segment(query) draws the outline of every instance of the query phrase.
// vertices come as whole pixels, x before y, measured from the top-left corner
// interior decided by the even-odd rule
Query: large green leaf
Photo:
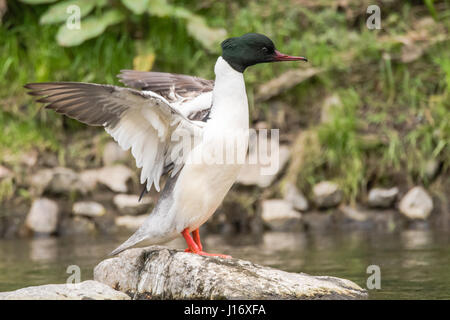
[[[76,46],[80,44],[89,39],[94,38],[98,36],[103,33],[105,29],[109,26],[123,21],[125,17],[123,13],[116,9],[111,9],[100,17],[95,16],[86,18],[81,21],[80,29],[68,29],[66,24],[60,27],[56,36],[57,41],[59,45],[64,46]]]
[[[148,12],[152,15],[160,17],[170,17],[175,16],[175,7],[169,4],[168,4],[166,0],[152,0],[149,5],[148,8]]]
[[[122,0],[122,2],[124,5],[125,6],[134,13],[139,15],[144,13],[147,9],[149,4],[149,0]]]
[[[74,5],[78,6],[80,9],[80,18],[85,16],[91,12],[95,6],[97,1],[93,0],[69,0],[67,1],[61,2],[53,5],[49,7],[45,13],[40,17],[40,24],[48,24],[59,23],[67,20],[67,18],[72,14],[67,12],[67,7]]]
[[[218,44],[227,36],[226,30],[221,28],[210,28],[202,17],[194,14],[188,10],[182,7],[179,7],[168,4],[166,0],[152,0],[148,7],[149,14],[161,17],[172,17],[186,20],[188,33],[195,39],[201,43],[204,47],[213,52],[217,52],[219,49]]]
[[[59,0],[19,0],[24,3],[33,5],[40,4],[52,3],[57,1]]]

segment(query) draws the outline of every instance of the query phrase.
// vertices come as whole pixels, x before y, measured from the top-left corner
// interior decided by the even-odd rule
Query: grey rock
[[[370,190],[368,197],[368,204],[370,207],[379,208],[387,208],[391,207],[396,199],[399,192],[399,190],[396,186],[392,188],[387,189],[381,188],[375,188]]]
[[[284,195],[285,200],[291,203],[294,209],[301,211],[307,211],[309,207],[309,204],[307,199],[303,194],[295,185],[291,184],[289,184],[286,188],[285,197]]]
[[[85,192],[92,191],[96,188],[99,178],[99,170],[95,169],[91,169],[83,171],[79,174],[79,178]]]
[[[56,232],[58,223],[59,213],[59,209],[57,204],[55,201],[45,198],[41,198],[33,201],[31,208],[26,218],[25,223],[26,227],[36,233],[46,234],[50,234]]]
[[[52,177],[47,188],[50,191],[54,193],[68,193],[72,191],[79,190],[80,188],[77,172],[76,174],[72,169],[61,167],[57,167],[59,168],[52,169]]]
[[[123,165],[114,165],[112,166],[107,166],[100,169],[97,176],[98,181],[106,186],[110,189],[115,192],[123,192],[121,193],[127,192],[127,187],[126,182],[132,177],[133,173],[130,169]]]
[[[306,229],[306,230],[314,232],[324,232],[332,229],[335,225],[335,221],[334,214],[330,213],[319,213],[321,212],[313,212],[307,213],[302,216],[303,223]]]
[[[74,215],[78,215],[92,217],[98,217],[104,215],[106,211],[103,205],[99,203],[92,201],[81,201],[79,202],[75,202],[73,205],[72,212]]]
[[[312,276],[302,273],[291,273],[254,264],[243,260],[201,256],[156,246],[144,248],[130,249],[113,258],[104,260],[94,268],[94,279],[120,291],[126,292],[135,299],[363,299],[367,298],[367,292],[354,283],[348,280],[326,276]]]
[[[259,234],[263,229],[263,224],[260,213],[255,206],[255,200],[254,196],[249,196],[249,193],[240,191],[240,190],[232,188],[214,215],[207,222],[205,226],[210,232],[217,233],[250,233]]]
[[[80,216],[77,216],[66,219],[61,222],[58,233],[62,235],[83,235],[94,234],[96,231],[96,225],[91,219]]]
[[[69,193],[73,191],[79,191],[85,193],[85,188],[82,182],[79,178],[79,175],[71,169],[63,167],[58,167],[53,169],[41,169],[31,176],[30,183],[33,189],[35,194],[40,195],[45,191],[57,194]]]
[[[281,231],[285,231],[293,229],[301,225],[301,220],[302,214],[294,210],[292,204],[286,200],[280,199],[271,199],[262,201],[262,208],[261,217],[265,225],[269,227],[272,230]]]
[[[79,176],[80,183],[86,191],[91,191],[95,189],[99,183],[104,185],[114,192],[127,192],[127,181],[131,178],[133,174],[132,170],[125,166],[120,164],[103,167],[99,169],[93,169],[82,171]]]
[[[150,212],[152,201],[150,197],[143,197],[139,202],[139,196],[135,195],[125,194],[118,194],[113,197],[113,202],[120,212],[121,214],[126,215],[137,215],[142,214],[146,212]]]
[[[290,155],[290,151],[287,146],[281,145],[279,148],[278,166],[274,166],[274,170],[269,169],[271,164],[265,164],[258,160],[259,159],[258,155],[257,148],[253,147],[249,148],[249,155],[246,160],[245,164],[243,166],[237,179],[237,183],[248,186],[257,186],[261,188],[265,188],[271,185],[281,171],[284,167],[289,159]],[[249,161],[252,159],[256,159],[257,161]],[[270,147],[267,148],[270,150]]]
[[[143,214],[143,215],[134,216],[128,215],[120,216],[115,218],[115,223],[117,226],[126,228],[132,231],[136,230],[141,226],[148,215],[147,214]]]
[[[410,219],[419,219],[424,220],[428,218],[431,213],[433,209],[433,202],[431,197],[424,188],[420,186],[416,186],[408,191],[401,200],[399,204],[399,209],[401,213],[405,216]]]
[[[104,147],[102,156],[103,164],[108,166],[118,162],[122,162],[127,160],[129,156],[129,152],[124,150],[115,142],[109,141]]]
[[[41,195],[45,190],[48,186],[51,180],[52,180],[53,174],[51,169],[42,169],[33,174],[30,179],[30,185],[36,195]]]
[[[342,200],[343,196],[342,192],[339,188],[337,184],[329,181],[324,181],[317,184],[313,186],[313,193],[314,201],[319,208],[330,208],[339,205]]]
[[[92,280],[88,280],[75,284],[52,284],[28,287],[8,292],[0,292],[0,300],[94,300],[129,300],[130,298],[127,294],[113,289],[105,284]]]

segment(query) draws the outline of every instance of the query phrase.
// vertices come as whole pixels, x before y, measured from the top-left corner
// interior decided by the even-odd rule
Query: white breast
[[[248,104],[243,74],[232,69],[226,61],[219,57],[215,67],[216,79],[213,94],[213,105],[210,115],[210,120],[206,123],[202,143],[190,153],[188,161],[181,172],[174,190],[176,210],[175,222],[178,233],[187,227],[194,231],[210,217],[221,203],[238,176],[242,163],[226,163],[227,159],[223,158],[224,162],[220,163],[205,162],[205,156],[212,155],[212,159],[216,159],[213,153],[217,152],[217,146],[229,143],[230,136],[234,136],[235,150],[246,150],[248,142],[247,132],[249,124]],[[203,159],[203,163],[198,163],[198,158]],[[240,132],[245,134],[235,136]]]

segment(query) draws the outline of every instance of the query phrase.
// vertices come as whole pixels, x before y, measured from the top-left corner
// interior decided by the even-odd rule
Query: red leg
[[[201,251],[202,251],[202,247],[200,239],[199,229],[198,228],[192,232],[194,242],[195,242],[200,250]]]
[[[201,250],[200,238],[198,233],[198,229],[197,229],[193,232],[194,238],[194,240],[189,233],[188,228],[187,228],[182,231],[182,234],[188,246],[188,248],[184,251],[194,253],[199,255],[210,256],[217,256],[223,258],[231,258],[231,256],[220,254],[215,254],[207,253]],[[196,242],[197,242],[197,240],[200,245],[200,247]]]
[[[200,251],[201,251],[198,247],[194,240],[192,238],[188,231],[188,229],[187,228],[182,231],[182,234],[188,246],[188,248],[184,251],[189,252],[191,252],[196,253]]]

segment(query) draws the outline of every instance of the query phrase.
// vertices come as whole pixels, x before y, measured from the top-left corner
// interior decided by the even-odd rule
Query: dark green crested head
[[[222,49],[222,56],[237,72],[243,72],[248,67],[259,63],[263,63],[281,61],[293,61],[300,60],[307,61],[307,59],[303,57],[288,56],[277,51],[274,44],[271,39],[264,35],[255,33],[249,33],[239,37],[235,37],[224,40],[221,45]]]

